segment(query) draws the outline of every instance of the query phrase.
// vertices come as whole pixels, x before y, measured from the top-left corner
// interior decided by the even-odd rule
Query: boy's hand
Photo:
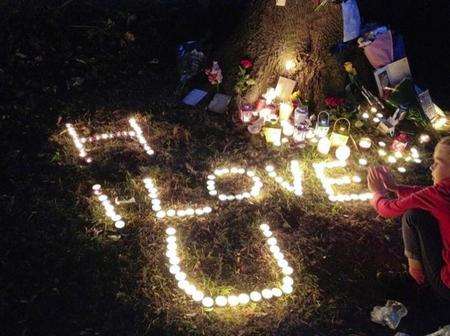
[[[387,190],[384,185],[383,179],[380,174],[379,171],[380,168],[376,167],[370,167],[369,169],[368,167],[368,172],[367,181],[369,190],[372,192],[383,194],[387,194]]]
[[[385,166],[381,166],[378,170],[378,172],[383,181],[385,188],[390,191],[396,192],[398,188],[397,182],[396,182],[394,177],[389,168]]]

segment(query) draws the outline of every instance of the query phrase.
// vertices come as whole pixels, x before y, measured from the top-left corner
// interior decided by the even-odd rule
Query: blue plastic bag
[[[347,42],[357,38],[360,36],[361,24],[361,19],[359,10],[358,5],[356,0],[349,0],[341,2],[344,27],[344,33],[343,42]]]

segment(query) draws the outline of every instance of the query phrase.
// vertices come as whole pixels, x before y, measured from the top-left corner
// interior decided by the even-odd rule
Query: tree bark
[[[245,100],[252,103],[271,86],[275,86],[280,75],[296,80],[300,96],[316,105],[322,105],[325,95],[334,94],[343,89],[345,75],[337,61],[330,52],[331,48],[342,40],[342,18],[340,5],[330,4],[314,13],[315,1],[311,0],[286,0],[286,7],[277,7],[274,0],[253,0],[249,5],[249,14],[245,16],[243,26],[239,29],[226,47],[229,54],[235,65],[239,57],[249,56],[255,61],[252,75],[256,80],[257,84],[250,88],[245,95]],[[297,65],[293,72],[287,73],[285,63],[287,59],[294,59]]]

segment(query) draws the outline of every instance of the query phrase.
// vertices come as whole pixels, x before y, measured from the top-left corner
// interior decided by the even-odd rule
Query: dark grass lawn
[[[2,335],[307,335],[385,335],[396,333],[369,321],[372,306],[384,304],[387,299],[397,299],[407,306],[409,313],[398,329],[413,335],[424,335],[450,322],[450,305],[438,301],[427,289],[416,288],[406,275],[398,222],[380,220],[369,206],[359,203],[336,205],[328,202],[310,168],[310,164],[316,158],[311,149],[295,155],[309,166],[305,172],[304,195],[301,199],[284,192],[268,179],[260,201],[220,207],[220,211],[204,219],[176,221],[183,248],[183,261],[192,276],[214,290],[245,289],[256,283],[269,283],[274,274],[261,249],[262,241],[255,230],[261,218],[268,219],[295,273],[295,292],[286,298],[255,306],[209,313],[188,300],[167,270],[164,253],[164,225],[153,216],[140,179],[148,174],[160,182],[161,199],[175,206],[188,203],[217,205],[216,201],[206,194],[204,183],[207,174],[216,166],[232,164],[250,165],[262,172],[267,161],[283,168],[294,153],[270,151],[233,124],[229,115],[211,115],[202,108],[192,109],[181,106],[173,95],[176,79],[174,50],[176,43],[209,30],[207,21],[204,27],[191,25],[192,20],[201,16],[194,7],[181,10],[145,5],[107,7],[89,1],[73,2],[62,7],[55,1],[46,6],[17,4],[5,7],[1,36],[5,42],[1,51],[5,63],[0,66],[1,92],[2,159],[0,163],[3,178],[0,200],[3,210],[0,239]],[[157,153],[151,160],[141,156],[135,147],[114,143],[97,152],[96,163],[89,168],[78,164],[63,124],[70,122],[81,128],[110,129],[111,123],[135,114],[145,118],[149,127],[143,130]],[[128,225],[119,235],[111,228],[91,194],[91,185],[100,182],[108,191],[117,192],[124,198],[135,197],[138,203],[120,209],[126,214]],[[425,167],[416,167],[404,182],[428,183]],[[433,92],[442,92],[440,76],[426,79]],[[134,31],[135,42],[121,43],[125,31]],[[417,59],[423,60],[426,51],[415,49]],[[158,64],[150,63],[153,58],[161,60]],[[77,77],[85,80],[77,87]],[[442,93],[438,98],[444,103],[446,98]],[[426,77],[424,69],[419,76]]]

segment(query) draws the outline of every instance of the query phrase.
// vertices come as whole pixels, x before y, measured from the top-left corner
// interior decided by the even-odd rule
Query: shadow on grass
[[[0,239],[2,272],[1,309],[4,323],[2,328],[5,335],[104,335],[113,332],[122,335],[141,334],[143,317],[142,302],[136,294],[138,284],[139,252],[132,242],[137,239],[132,231],[126,242],[114,242],[92,231],[90,220],[82,215],[84,207],[76,192],[79,187],[79,178],[77,170],[49,163],[48,148],[36,156],[33,147],[31,152],[21,151],[19,156],[9,161],[10,165],[4,170],[7,182],[1,200],[4,209],[2,231]],[[29,147],[39,146],[35,137],[35,143]]]

